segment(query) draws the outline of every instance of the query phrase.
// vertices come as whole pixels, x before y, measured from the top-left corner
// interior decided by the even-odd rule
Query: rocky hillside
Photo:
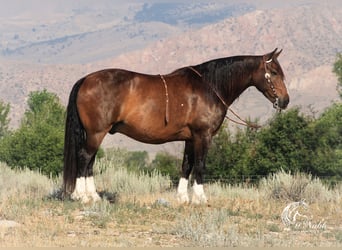
[[[25,109],[28,92],[45,88],[58,94],[65,105],[71,88],[74,82],[87,73],[107,67],[117,67],[150,73],[166,73],[182,66],[199,63],[214,58],[240,54],[262,54],[272,51],[275,47],[284,48],[279,60],[284,69],[291,98],[290,107],[300,105],[304,111],[313,110],[319,112],[338,99],[336,89],[337,81],[335,75],[331,71],[337,53],[342,51],[342,5],[337,1],[331,1],[324,3],[317,1],[299,1],[297,5],[275,6],[258,8],[251,5],[244,5],[241,9],[240,14],[232,14],[224,19],[221,14],[210,24],[204,22],[197,26],[182,28],[180,24],[164,23],[160,20],[160,16],[154,17],[155,26],[144,16],[135,14],[133,19],[141,18],[140,23],[136,23],[135,29],[139,30],[150,39],[156,31],[153,27],[158,27],[159,32],[156,39],[146,41],[140,36],[136,39],[124,36],[123,40],[118,39],[114,33],[110,35],[102,29],[105,38],[98,33],[87,33],[86,37],[92,41],[92,52],[82,45],[82,39],[79,44],[73,39],[72,50],[79,61],[72,64],[62,61],[63,57],[67,57],[71,50],[62,50],[53,56],[57,63],[49,62],[49,52],[52,47],[37,43],[10,50],[4,52],[0,59],[0,99],[11,103],[12,107],[11,117],[13,126],[17,125]],[[241,116],[255,118],[259,118],[264,123],[274,112],[270,103],[257,91],[250,89],[239,98],[233,107]],[[119,44],[135,44],[142,40],[143,47],[131,47],[126,51],[121,51]],[[114,45],[113,56],[107,57],[103,54],[111,43]],[[50,64],[38,63],[35,56],[26,56],[38,53],[40,59]],[[145,8],[145,12],[151,11],[152,5],[143,5],[141,9]],[[21,52],[24,60],[19,60]],[[126,140],[118,136],[118,141]],[[150,25],[143,25],[147,20]]]

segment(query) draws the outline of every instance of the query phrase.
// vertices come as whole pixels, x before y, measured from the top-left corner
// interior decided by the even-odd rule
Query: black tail
[[[83,127],[79,118],[76,103],[77,95],[80,87],[84,80],[84,77],[74,84],[69,97],[69,102],[67,108],[67,113],[65,129],[64,152],[63,186],[63,191],[64,197],[71,194],[75,188],[76,180],[78,172],[78,153],[84,143],[86,138],[85,131]]]

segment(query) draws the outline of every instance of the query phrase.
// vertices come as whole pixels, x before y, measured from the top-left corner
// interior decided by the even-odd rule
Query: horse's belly
[[[134,126],[126,124],[116,129],[116,131],[134,139],[141,142],[155,144],[159,144],[168,142],[173,141],[186,140],[191,138],[191,130],[187,127],[180,128],[176,128],[172,126],[166,125],[164,127],[156,126],[155,127],[151,126]]]

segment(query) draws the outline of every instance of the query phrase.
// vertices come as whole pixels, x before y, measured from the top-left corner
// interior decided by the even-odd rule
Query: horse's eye
[[[276,76],[278,73],[276,71],[272,70],[271,73],[272,75]]]

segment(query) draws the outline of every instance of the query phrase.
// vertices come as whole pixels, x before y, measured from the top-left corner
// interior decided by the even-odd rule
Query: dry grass
[[[120,167],[116,169],[105,167],[101,174],[96,175],[96,181],[100,190],[118,194],[118,199],[114,203],[104,200],[95,204],[82,205],[77,202],[63,201],[48,198],[52,191],[61,185],[60,179],[54,182],[38,173],[25,170],[19,171],[10,170],[6,165],[0,163],[0,220],[11,220],[17,222],[19,226],[0,226],[0,246],[29,246],[33,247],[46,246],[111,246],[122,247],[139,246],[143,247],[152,246],[315,246],[342,246],[342,199],[342,188],[338,187],[334,190],[328,190],[318,179],[310,180],[303,190],[298,191],[307,201],[312,218],[311,223],[325,222],[325,228],[316,229],[308,227],[292,228],[286,227],[282,222],[280,216],[283,209],[291,201],[286,197],[270,196],[283,185],[300,180],[282,173],[269,178],[258,188],[249,188],[215,183],[206,185],[205,189],[210,200],[209,205],[195,206],[191,205],[181,206],[176,202],[175,189],[171,188],[168,178],[155,173],[152,177],[128,173]],[[316,196],[312,192],[319,192]]]

